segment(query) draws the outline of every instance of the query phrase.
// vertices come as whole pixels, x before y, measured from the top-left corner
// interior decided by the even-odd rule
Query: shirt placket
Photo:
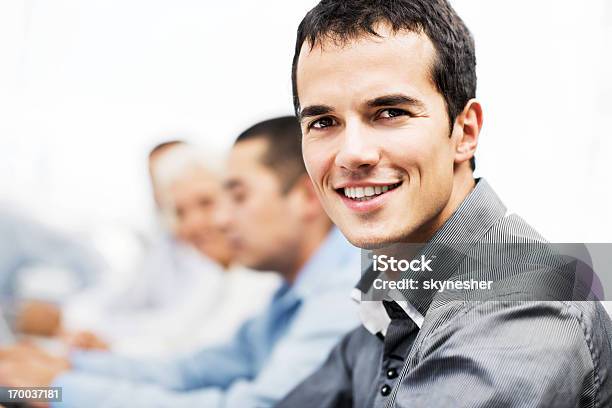
[[[390,395],[397,382],[398,377],[404,363],[405,359],[418,332],[418,327],[401,308],[396,302],[383,302],[391,321],[386,332],[384,339],[384,349],[382,357],[381,371],[379,372],[377,384],[378,389],[376,397],[374,401],[374,407],[384,407],[387,403]]]

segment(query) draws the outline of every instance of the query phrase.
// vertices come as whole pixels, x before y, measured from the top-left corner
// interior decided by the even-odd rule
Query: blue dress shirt
[[[121,357],[105,352],[75,352],[71,358],[73,370],[58,377],[53,385],[63,387],[63,402],[53,405],[59,407],[136,407],[271,407],[301,381],[321,365],[329,352],[342,335],[358,324],[357,312],[348,295],[360,272],[360,251],[349,244],[337,229],[333,229],[315,254],[302,269],[293,285],[282,284],[263,314],[245,323],[230,343],[207,349],[173,361],[140,361]]]

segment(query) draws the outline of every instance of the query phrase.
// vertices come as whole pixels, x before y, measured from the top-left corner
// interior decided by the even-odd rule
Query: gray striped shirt
[[[382,301],[372,296],[372,281],[379,274],[367,271],[357,286],[362,294],[361,309],[368,308],[363,325],[346,335],[331,353],[324,365],[289,394],[278,406],[295,408],[306,407],[612,407],[612,323],[600,303],[592,300],[588,284],[574,278],[575,268],[567,268],[568,263],[549,248],[542,237],[519,217],[506,213],[506,208],[485,180],[480,179],[471,193],[421,252],[436,259],[435,279],[470,278],[493,280],[493,289],[485,291],[472,291],[400,290],[401,300],[386,293]]]

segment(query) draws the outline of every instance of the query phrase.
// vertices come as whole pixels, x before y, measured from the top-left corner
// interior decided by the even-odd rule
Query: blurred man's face
[[[321,200],[330,217],[354,245],[366,248],[412,239],[441,211],[448,201],[452,190],[454,157],[454,138],[450,138],[448,115],[443,97],[436,89],[430,77],[434,53],[433,45],[426,36],[403,32],[393,34],[381,26],[382,38],[366,37],[341,46],[329,41],[310,50],[308,43],[302,47],[297,68],[297,88],[302,111],[303,153],[306,166]]]
[[[214,223],[213,215],[220,202],[219,198],[222,193],[222,186],[220,178],[202,169],[194,168],[189,170],[170,186],[168,192],[174,205],[176,221],[176,231],[179,238],[191,244],[201,252],[216,261],[227,266],[231,260],[231,251],[226,235],[219,226]]]
[[[228,162],[228,172],[226,185],[231,201],[226,222],[230,239],[238,261],[245,265],[254,269],[280,271],[286,268],[291,254],[295,253],[301,232],[300,201],[295,192],[282,193],[280,178],[270,169],[261,163],[261,157],[266,151],[268,141],[261,139],[255,139],[240,142],[232,148]]]

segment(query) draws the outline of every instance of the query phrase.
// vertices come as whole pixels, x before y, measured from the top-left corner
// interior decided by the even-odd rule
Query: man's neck
[[[473,190],[476,184],[471,172],[469,177],[455,177],[450,197],[443,209],[432,220],[422,227],[403,242],[398,242],[373,251],[373,254],[378,256],[384,255],[398,259],[410,260],[417,256],[423,248],[433,237],[436,232],[441,229],[467,197]],[[399,272],[387,271],[386,274],[389,279],[399,279]]]
[[[331,225],[322,226],[313,226],[304,231],[302,235],[304,239],[300,244],[295,261],[292,266],[288,268],[287,273],[283,274],[285,281],[292,285],[297,279],[301,271],[309,260],[313,257],[325,240],[331,229]]]

